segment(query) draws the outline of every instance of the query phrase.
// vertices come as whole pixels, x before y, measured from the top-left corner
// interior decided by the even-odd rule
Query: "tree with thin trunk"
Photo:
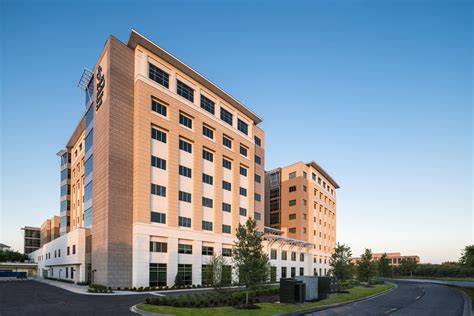
[[[393,275],[393,269],[391,265],[390,264],[390,259],[388,258],[386,253],[384,253],[377,262],[377,266],[378,274],[380,277],[392,277]]]
[[[365,249],[364,253],[358,261],[357,264],[357,275],[360,281],[364,281],[370,284],[371,279],[376,275],[377,269],[376,263],[373,259],[372,251],[369,249]]]
[[[251,218],[249,218],[244,225],[239,224],[236,233],[237,240],[235,241],[233,249],[233,261],[239,277],[239,282],[246,286],[246,306],[248,306],[250,289],[267,281],[269,274],[269,260],[267,255],[263,250],[263,240],[262,233],[256,229],[256,221]]]
[[[330,273],[336,277],[338,290],[339,291],[343,290],[347,281],[353,277],[353,264],[350,259],[352,255],[351,248],[344,244],[337,243],[335,250],[332,255],[329,263],[330,267]]]

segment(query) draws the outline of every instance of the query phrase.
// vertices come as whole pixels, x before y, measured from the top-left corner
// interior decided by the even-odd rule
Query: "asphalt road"
[[[398,287],[387,294],[363,301],[357,302],[334,308],[308,313],[305,315],[328,315],[389,315],[411,315],[415,316],[434,315],[450,316],[463,315],[464,300],[462,294],[458,291],[443,285],[406,281],[392,281],[397,283]]]
[[[129,311],[130,307],[136,304],[144,301],[146,297],[151,296],[146,294],[142,295],[98,296],[79,294],[74,293],[52,286],[43,283],[32,281],[5,281],[0,283],[0,316],[17,315],[138,315]]]

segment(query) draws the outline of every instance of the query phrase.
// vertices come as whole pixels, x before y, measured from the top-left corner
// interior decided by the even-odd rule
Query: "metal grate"
[[[78,87],[84,90],[86,90],[87,87],[90,81],[93,76],[93,74],[90,70],[86,69],[85,68],[78,83]]]

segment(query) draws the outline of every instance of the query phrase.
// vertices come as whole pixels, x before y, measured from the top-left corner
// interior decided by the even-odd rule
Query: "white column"
[[[132,273],[132,287],[145,287],[149,286],[149,265],[150,261],[149,244],[150,239],[149,235],[137,233],[134,233],[133,238]]]

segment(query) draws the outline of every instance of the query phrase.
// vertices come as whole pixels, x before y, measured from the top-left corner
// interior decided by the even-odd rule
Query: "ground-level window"
[[[201,282],[202,285],[212,285],[213,277],[213,273],[212,266],[210,265],[202,265]]]
[[[299,275],[302,276],[304,275],[304,268],[300,268]]]
[[[270,281],[272,282],[276,282],[277,278],[277,267],[273,266],[272,266],[270,272]]]
[[[165,264],[150,263],[149,268],[150,272],[149,273],[149,286],[166,286],[167,284],[167,265]]]
[[[296,276],[296,268],[295,267],[291,267],[291,278],[295,278]]]
[[[181,278],[183,280],[183,284],[186,285],[192,285],[192,265],[190,264],[178,264],[178,274]]]
[[[281,278],[287,278],[287,268],[285,267],[281,267]]]

